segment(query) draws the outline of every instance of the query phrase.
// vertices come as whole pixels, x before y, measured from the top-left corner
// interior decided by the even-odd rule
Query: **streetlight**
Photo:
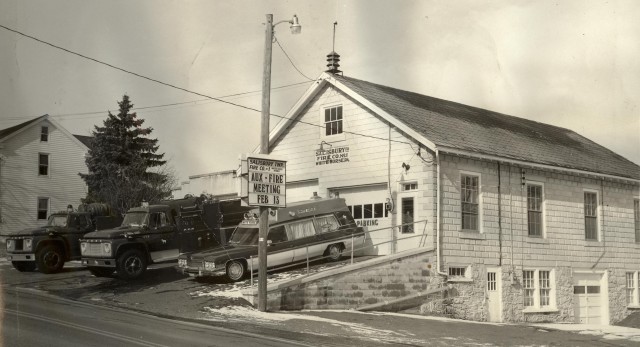
[[[271,72],[272,51],[273,35],[275,26],[285,22],[289,23],[292,35],[301,33],[301,27],[295,14],[291,20],[281,21],[273,24],[273,14],[267,14],[266,19],[264,65],[263,75],[262,94],[261,131],[261,137],[260,154],[269,154],[269,130],[270,108]],[[268,217],[268,207],[260,206],[259,229],[258,260],[259,264],[258,275],[258,309],[263,312],[266,311],[267,285],[267,247]]]

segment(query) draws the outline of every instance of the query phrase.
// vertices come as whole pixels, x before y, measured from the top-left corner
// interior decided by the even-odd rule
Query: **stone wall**
[[[271,284],[267,290],[267,309],[272,310],[335,309],[354,309],[378,303],[382,303],[420,293],[443,286],[443,278],[435,273],[435,253],[432,248],[424,248],[405,251],[393,255],[377,258],[327,271],[303,278]],[[251,290],[243,294],[249,301],[256,302],[256,290]]]

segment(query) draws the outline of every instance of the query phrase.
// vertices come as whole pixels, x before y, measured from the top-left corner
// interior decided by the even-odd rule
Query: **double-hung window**
[[[598,240],[598,219],[597,215],[598,209],[598,200],[597,193],[593,192],[584,192],[584,210],[585,232],[585,240]]]
[[[48,142],[49,131],[47,130],[50,129],[46,126],[42,126],[41,129],[41,139],[40,137],[41,142]]]
[[[469,231],[479,231],[479,176],[463,174],[461,177],[461,208],[462,230]]]
[[[49,173],[48,169],[49,167],[49,155],[47,154],[40,153],[39,156],[39,166],[38,171],[39,175],[43,176],[47,176]]]
[[[335,135],[343,133],[343,119],[342,106],[335,106],[337,107],[326,108],[324,111],[325,136]]]
[[[49,199],[47,198],[38,198],[37,205],[37,219],[40,220],[46,220],[48,216],[49,206]]]
[[[523,290],[523,296],[525,309],[547,309],[555,307],[555,285],[552,271],[546,270],[524,270],[522,278]]]
[[[626,272],[626,301],[628,306],[640,306],[640,272],[637,271],[633,272]]]
[[[528,184],[527,186],[527,190],[528,234],[529,236],[538,237],[543,237],[543,204],[542,185]]]

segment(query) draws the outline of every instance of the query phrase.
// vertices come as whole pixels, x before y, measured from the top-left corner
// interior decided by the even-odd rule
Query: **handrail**
[[[350,257],[351,259],[350,264],[354,264],[354,254],[355,252],[390,243],[419,237],[422,239],[427,237],[426,228],[428,221],[427,219],[419,221],[407,223],[405,223],[395,226],[376,229],[374,231],[379,231],[401,227],[405,225],[413,224],[413,225],[424,222],[425,226],[422,233],[405,237],[398,239],[389,240],[378,243],[360,247],[354,249],[354,238],[362,236],[366,236],[367,233],[371,233],[372,231],[366,231],[359,233],[355,233],[351,235],[351,251]],[[277,267],[269,268],[269,271],[277,271],[299,266],[306,262],[306,277],[310,275],[310,260],[308,251],[309,247],[317,244],[326,243],[326,239],[324,242],[316,242],[306,246],[306,260],[292,263]],[[250,282],[250,286],[253,287],[253,267],[252,265],[254,256],[251,255],[249,264],[251,276]],[[319,261],[330,258],[330,255],[326,256],[316,257],[312,261]],[[423,247],[421,241],[416,248]],[[338,239],[335,241],[342,241],[346,239]]]

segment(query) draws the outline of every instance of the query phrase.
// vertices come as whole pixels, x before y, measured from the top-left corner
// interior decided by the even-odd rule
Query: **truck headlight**
[[[6,242],[6,247],[8,251],[13,251],[15,248],[15,240],[11,239],[8,239]]]
[[[82,242],[80,245],[81,255],[85,255],[87,247],[87,243],[86,242]]]
[[[25,239],[24,240],[24,245],[23,250],[26,251],[31,251],[32,249],[32,243],[33,239],[29,238]]]
[[[103,254],[104,253],[106,255],[111,255],[111,243],[102,243]]]
[[[185,267],[186,269],[187,265],[187,259],[178,259],[178,266],[181,267]]]
[[[209,271],[213,271],[215,268],[215,263],[210,261],[206,261],[205,260],[204,265],[205,270]]]

